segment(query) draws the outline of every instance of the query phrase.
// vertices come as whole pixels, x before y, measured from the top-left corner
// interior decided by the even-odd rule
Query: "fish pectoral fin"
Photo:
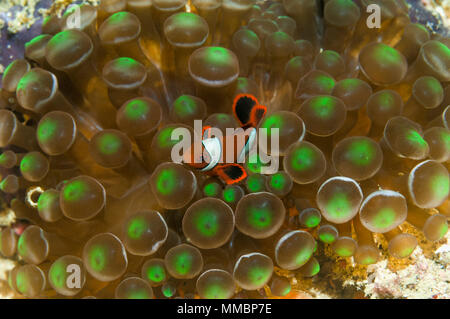
[[[243,180],[247,177],[247,174],[243,166],[239,164],[233,163],[229,163],[231,164],[224,164],[219,166],[214,169],[215,172],[227,185],[237,183]]]

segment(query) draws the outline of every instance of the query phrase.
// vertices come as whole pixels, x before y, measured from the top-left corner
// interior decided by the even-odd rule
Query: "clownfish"
[[[202,150],[196,157],[194,149],[196,149],[193,143],[183,156],[183,161],[190,166],[209,175],[219,176],[226,184],[232,184],[237,183],[243,180],[247,177],[247,173],[241,164],[245,158],[246,154],[251,150],[256,140],[256,128],[261,120],[267,112],[266,106],[259,104],[257,99],[251,94],[240,94],[235,97],[232,107],[233,114],[243,130],[228,136],[218,137],[212,137],[212,128],[208,126],[203,127],[202,134],[201,146],[196,148]],[[226,163],[227,157],[227,145],[233,145],[234,149],[234,157],[232,163]]]

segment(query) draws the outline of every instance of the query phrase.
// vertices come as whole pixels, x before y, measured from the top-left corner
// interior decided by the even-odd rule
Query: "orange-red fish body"
[[[243,163],[246,155],[253,147],[256,140],[256,128],[259,122],[266,113],[266,107],[259,104],[257,100],[254,96],[247,94],[239,94],[235,99],[233,105],[233,113],[243,129],[234,130],[234,134],[216,137],[212,135],[212,127],[203,127],[202,140],[196,143],[201,143],[201,145],[192,144],[190,148],[183,155],[183,161],[190,166],[209,175],[214,175],[219,177],[227,184],[232,184],[237,183],[243,180],[247,177],[247,173],[241,163]],[[201,150],[197,155],[195,150]]]

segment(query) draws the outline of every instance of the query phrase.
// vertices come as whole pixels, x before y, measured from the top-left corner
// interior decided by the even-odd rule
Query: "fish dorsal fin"
[[[267,113],[267,109],[266,106],[260,105],[261,104],[257,105],[251,110],[250,117],[250,121],[249,125],[253,127],[257,127],[259,124],[261,120],[265,115]]]
[[[249,94],[238,94],[235,98],[233,102],[233,113],[241,126],[247,125],[250,121],[250,113],[254,106],[258,105],[258,101],[253,95]]]
[[[259,104],[257,99],[253,95],[245,93],[246,94],[238,94],[235,98],[233,104],[233,113],[241,126],[244,127],[256,127],[261,119],[265,115],[267,108],[264,106]]]

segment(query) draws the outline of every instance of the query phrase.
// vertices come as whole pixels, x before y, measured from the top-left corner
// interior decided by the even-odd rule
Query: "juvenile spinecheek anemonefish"
[[[256,128],[261,120],[267,112],[266,106],[260,105],[255,97],[249,94],[239,94],[234,99],[232,108],[233,113],[243,130],[240,130],[229,136],[217,137],[212,137],[211,127],[207,126],[203,127],[201,146],[197,145],[197,149],[202,151],[195,155],[193,143],[183,156],[183,161],[190,166],[203,172],[209,175],[214,175],[219,177],[227,184],[232,184],[240,182],[246,178],[247,174],[244,168],[240,163],[242,163],[246,155],[252,148],[256,140]],[[234,156],[232,162],[227,156],[227,145],[234,147]]]

